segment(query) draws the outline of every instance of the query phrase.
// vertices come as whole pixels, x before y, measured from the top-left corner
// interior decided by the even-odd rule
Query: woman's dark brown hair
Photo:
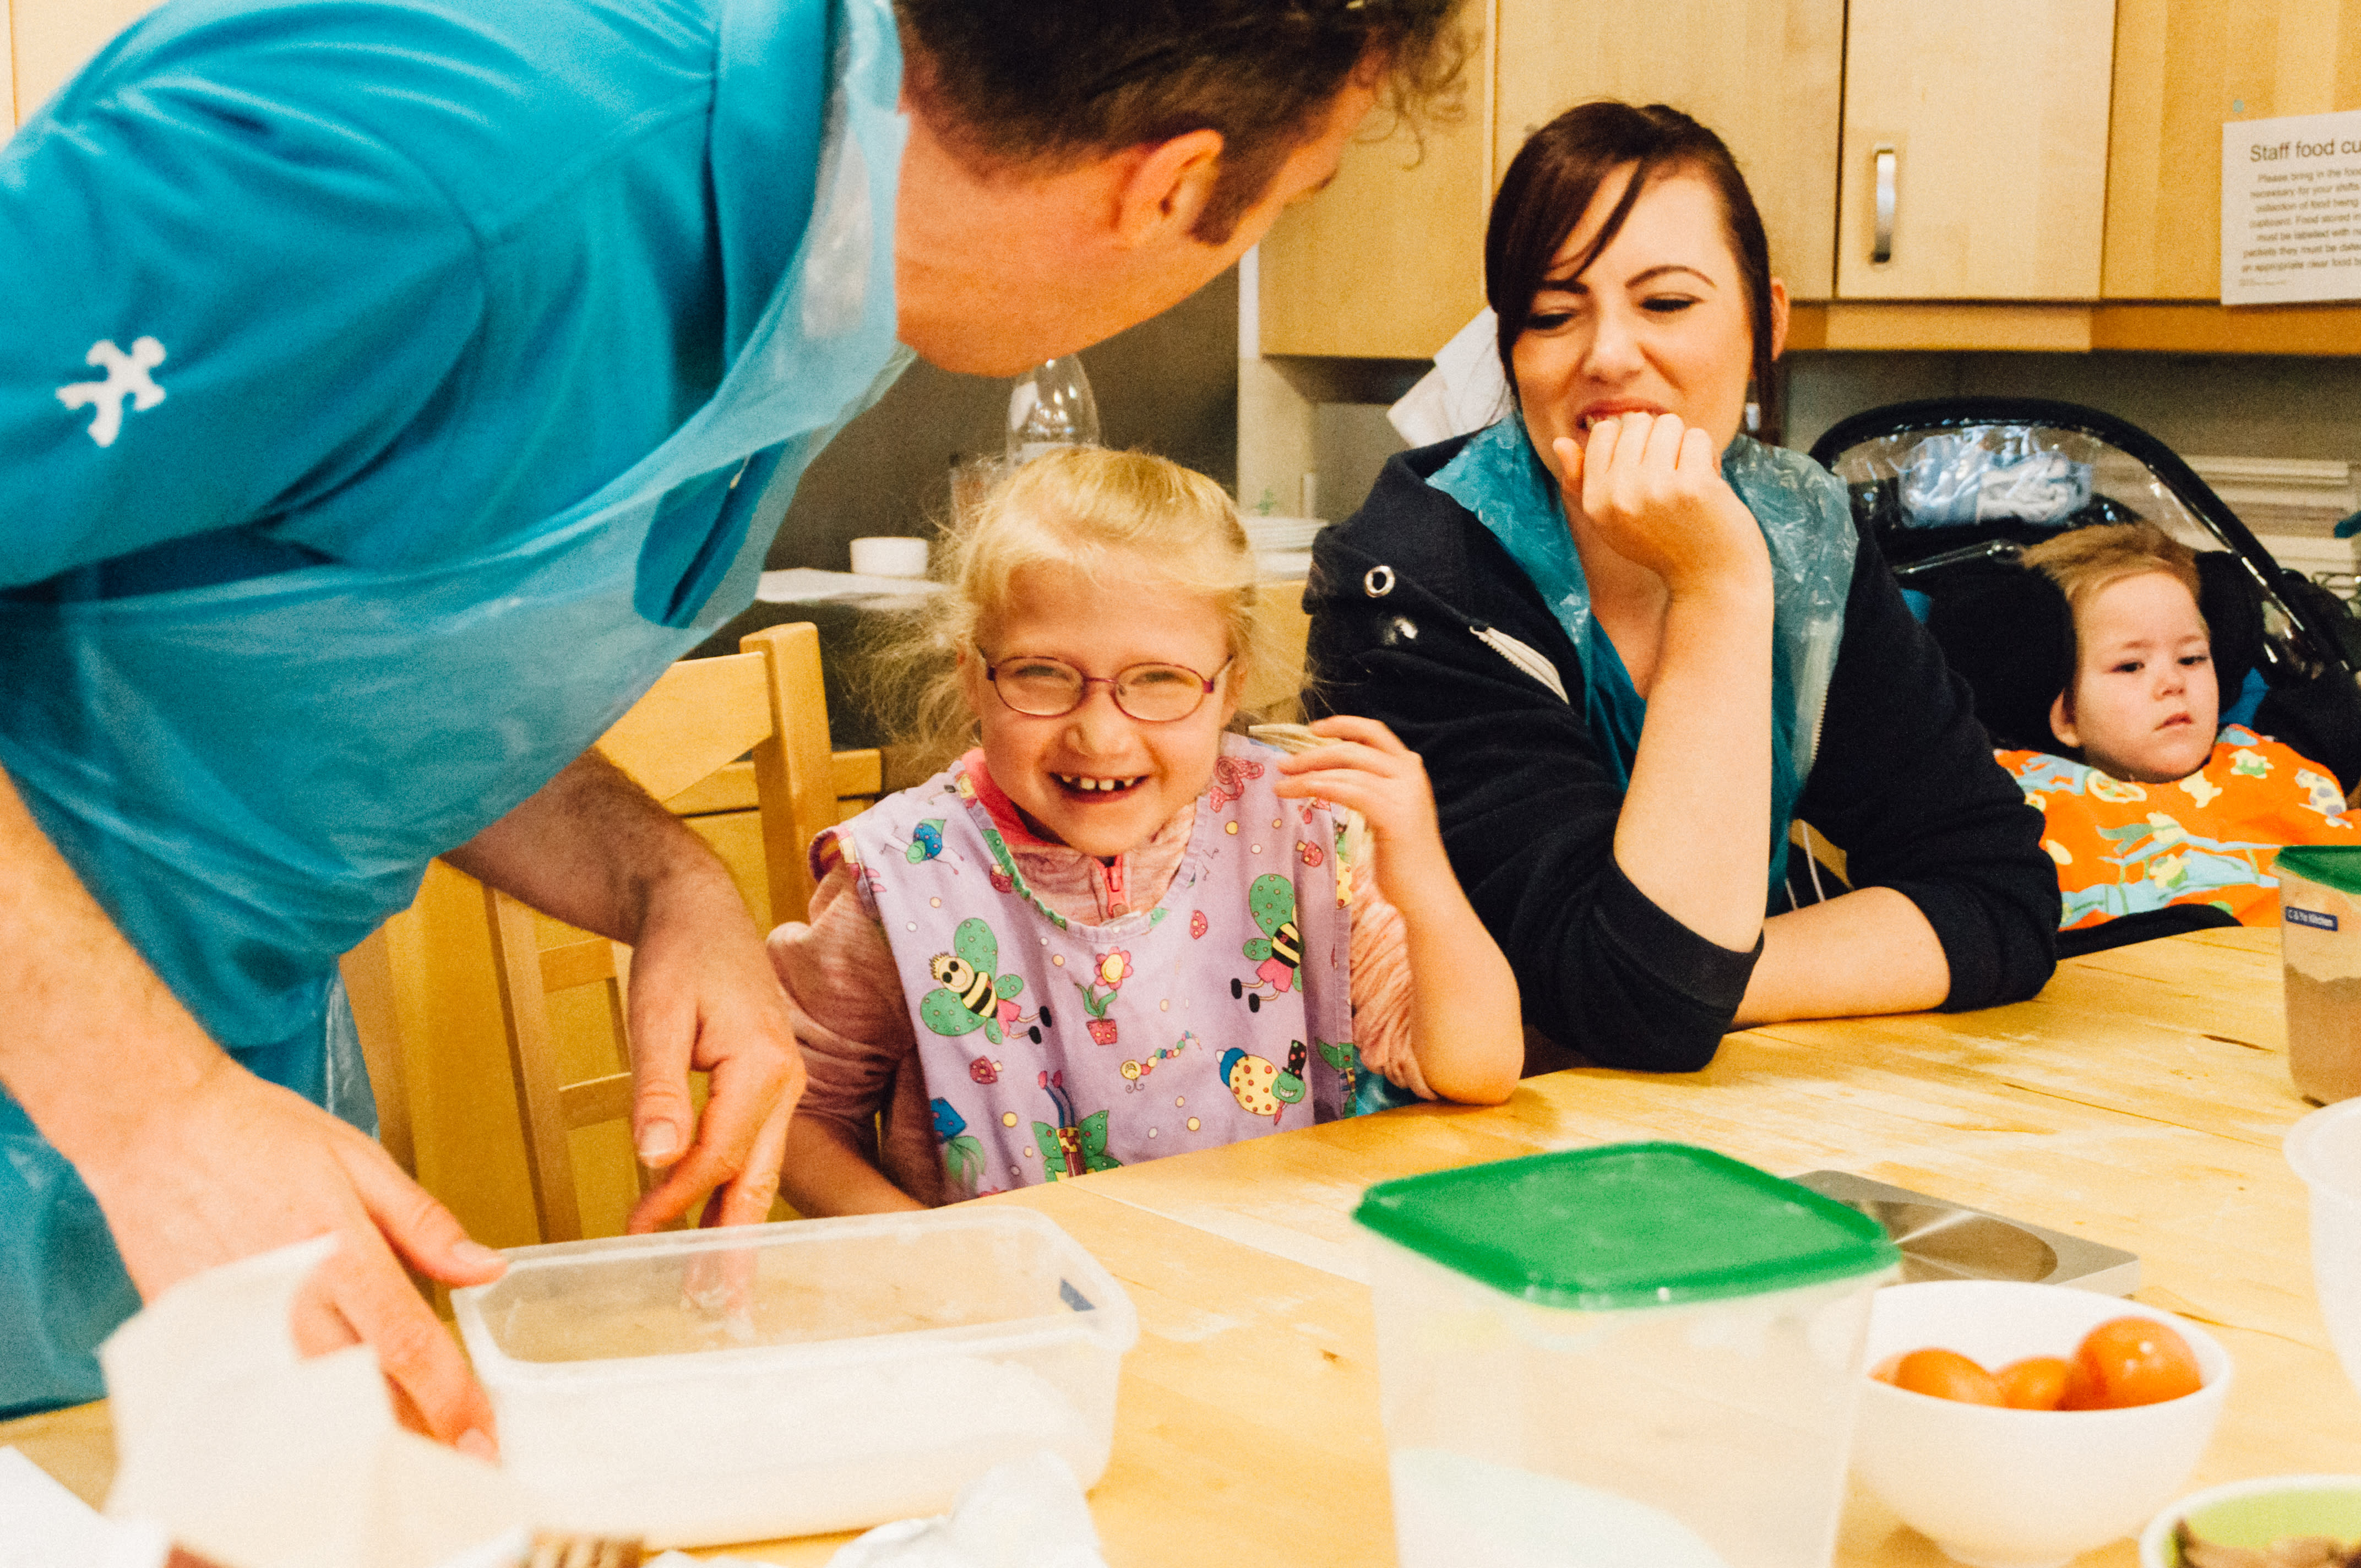
[[[1716,192],[1746,298],[1752,344],[1752,372],[1759,385],[1767,379],[1773,360],[1771,280],[1767,243],[1760,214],[1725,142],[1686,114],[1666,105],[1596,101],[1572,107],[1531,136],[1510,164],[1494,201],[1487,234],[1485,257],[1487,300],[1498,316],[1498,349],[1505,375],[1515,387],[1511,349],[1530,320],[1532,303],[1559,251],[1611,172],[1627,166],[1637,166],[1622,195],[1568,276],[1579,276],[1613,240],[1640,196],[1653,181],[1670,175],[1691,174],[1703,179]]]

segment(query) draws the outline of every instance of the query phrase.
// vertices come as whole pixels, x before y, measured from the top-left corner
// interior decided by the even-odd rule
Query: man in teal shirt
[[[489,1446],[489,1409],[395,1260],[454,1284],[491,1278],[500,1265],[353,1127],[369,1119],[334,960],[409,898],[435,853],[554,915],[634,945],[635,1145],[665,1175],[632,1217],[648,1229],[703,1201],[720,1223],[766,1214],[802,1067],[758,938],[719,862],[587,747],[673,660],[747,604],[774,522],[805,462],[917,352],[952,370],[1007,375],[1157,313],[1228,266],[1287,203],[1317,189],[1374,102],[1431,93],[1456,65],[1448,0],[1215,0],[1108,6],[1058,0],[172,0],[111,46],[0,151],[0,1414],[95,1396],[94,1345],[138,1300],[201,1268],[327,1230],[344,1238],[296,1321],[306,1347],[371,1342],[412,1420],[466,1447]],[[701,1120],[686,1095],[691,1069],[712,1074]]]

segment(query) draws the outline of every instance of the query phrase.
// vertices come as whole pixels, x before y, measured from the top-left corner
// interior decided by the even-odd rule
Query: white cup
[[[893,536],[856,538],[851,541],[851,567],[856,575],[894,577],[922,578],[927,576],[928,565],[928,542],[922,538]]]

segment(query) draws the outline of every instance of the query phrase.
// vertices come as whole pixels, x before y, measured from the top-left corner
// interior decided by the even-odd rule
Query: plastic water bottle
[[[1092,388],[1078,356],[1065,356],[1047,362],[1016,379],[1009,402],[1006,453],[1009,465],[1016,466],[1060,447],[1098,444],[1100,438],[1100,423]]]

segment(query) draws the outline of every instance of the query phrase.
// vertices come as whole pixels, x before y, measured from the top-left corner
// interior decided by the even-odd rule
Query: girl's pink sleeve
[[[1375,844],[1370,844],[1354,868],[1349,952],[1350,985],[1356,1042],[1362,1065],[1426,1100],[1437,1098],[1422,1075],[1413,1050],[1411,973],[1404,918],[1378,892],[1374,872]]]
[[[922,1069],[899,978],[884,929],[860,893],[858,871],[849,860],[838,858],[822,877],[810,904],[811,921],[784,923],[766,938],[771,961],[787,994],[808,1081],[796,1113],[836,1122],[895,1185],[922,1202],[939,1205],[946,1198]]]

